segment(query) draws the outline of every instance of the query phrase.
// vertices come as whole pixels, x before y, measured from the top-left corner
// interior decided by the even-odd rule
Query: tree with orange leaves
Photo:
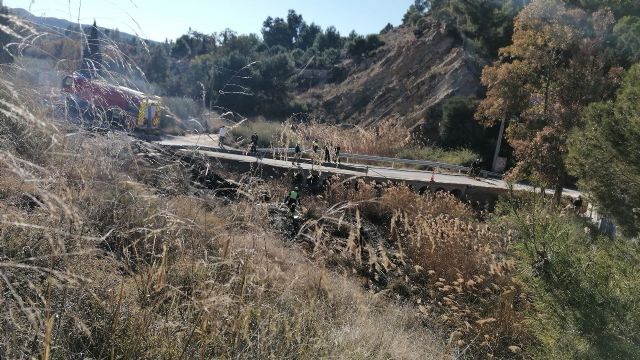
[[[567,137],[572,129],[581,122],[580,113],[584,107],[590,103],[611,97],[622,72],[611,65],[607,43],[614,20],[610,12],[604,11],[588,14],[578,9],[569,9],[560,0],[534,0],[517,15],[511,46],[500,49],[500,59],[483,69],[482,82],[487,88],[487,96],[480,104],[475,115],[476,119],[488,126],[504,121],[508,124],[505,137],[514,151],[517,163],[509,175],[514,179],[529,179],[554,188],[558,202],[567,177],[565,162]]]

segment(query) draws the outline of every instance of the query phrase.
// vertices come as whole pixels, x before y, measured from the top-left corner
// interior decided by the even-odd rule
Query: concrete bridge
[[[305,177],[313,173],[317,174],[321,180],[334,175],[344,179],[351,178],[361,178],[365,180],[385,183],[404,184],[421,193],[428,191],[434,192],[445,191],[464,201],[478,202],[484,204],[493,204],[498,197],[511,191],[519,191],[540,192],[540,190],[530,186],[521,184],[513,184],[511,188],[508,183],[500,179],[480,178],[471,178],[465,174],[445,173],[434,171],[395,168],[348,163],[340,164],[315,163],[305,158],[299,163],[293,164],[287,154],[281,154],[283,158],[278,160],[279,154],[260,154],[260,156],[252,156],[236,149],[222,149],[216,144],[196,144],[183,141],[160,141],[159,145],[173,148],[186,155],[197,155],[206,157],[236,171],[254,171],[265,177],[276,177],[291,176],[295,173],[300,173]],[[581,194],[573,190],[565,190],[563,195],[572,199]],[[547,193],[552,194],[552,190]]]

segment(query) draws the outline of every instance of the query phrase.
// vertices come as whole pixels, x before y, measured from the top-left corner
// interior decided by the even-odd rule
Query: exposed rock
[[[410,128],[429,136],[425,131],[434,128],[434,122],[443,100],[455,95],[466,96],[475,96],[481,92],[480,78],[482,62],[463,49],[462,38],[453,30],[444,28],[434,20],[430,20],[423,34],[417,39],[413,27],[399,27],[380,37],[387,44],[380,48],[373,58],[360,64],[350,63],[344,65],[351,68],[349,76],[341,83],[313,89],[301,97],[320,109],[316,114],[321,121],[335,123],[350,123],[368,126],[381,121],[393,119]]]

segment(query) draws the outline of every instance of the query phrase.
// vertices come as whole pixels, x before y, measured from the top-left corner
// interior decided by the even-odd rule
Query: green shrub
[[[371,34],[366,37],[361,36],[357,36],[347,44],[347,53],[352,57],[358,59],[362,58],[369,57],[373,52],[385,43],[380,40],[379,35]]]
[[[504,229],[513,229],[517,240],[514,250],[519,258],[517,279],[531,295],[533,303],[531,314],[525,325],[540,343],[534,353],[538,358],[553,359],[623,359],[640,358],[640,283],[637,274],[640,269],[640,248],[636,242],[626,241],[615,241],[594,232],[588,223],[574,216],[559,213],[556,208],[539,199],[521,199],[499,203],[497,215]]]
[[[484,127],[474,119],[474,115],[477,105],[476,99],[465,97],[454,97],[445,101],[443,108],[442,119],[439,125],[439,131],[440,141],[442,145],[448,148],[471,147],[477,148],[484,142]]]
[[[457,165],[470,165],[473,161],[479,157],[479,155],[471,150],[466,148],[450,150],[446,150],[438,147],[428,146],[423,147],[413,147],[396,149],[395,155],[399,158],[417,160],[427,160],[440,162]]]

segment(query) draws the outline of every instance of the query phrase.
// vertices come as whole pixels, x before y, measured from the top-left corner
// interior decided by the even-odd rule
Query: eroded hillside
[[[444,100],[452,96],[475,96],[481,89],[479,78],[481,70],[480,61],[463,48],[463,40],[455,31],[440,24],[434,20],[429,20],[425,32],[416,35],[414,27],[401,27],[394,29],[381,37],[385,43],[372,58],[358,63],[350,59],[345,65],[350,69],[348,77],[341,83],[313,89],[301,96],[317,110],[316,114],[321,121],[370,125],[387,120],[397,120],[407,127],[427,131],[433,127],[438,109]]]

